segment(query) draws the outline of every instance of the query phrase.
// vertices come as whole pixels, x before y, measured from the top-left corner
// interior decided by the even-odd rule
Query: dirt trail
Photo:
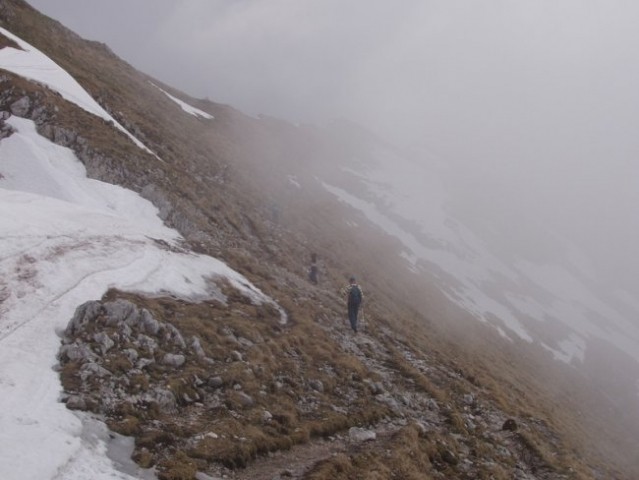
[[[226,477],[238,480],[258,480],[303,479],[305,474],[317,463],[341,453],[350,454],[360,450],[363,446],[361,441],[354,440],[349,437],[350,432],[346,431],[328,439],[313,439],[305,444],[297,445],[287,451],[280,451],[258,458],[244,469],[224,472]],[[348,325],[336,319],[332,325],[326,325],[322,327],[327,330],[344,351],[355,356],[372,371],[378,374],[383,378],[392,378],[396,373],[384,365],[385,350],[380,341],[368,332],[353,333]],[[382,439],[387,439],[402,425],[406,423],[404,419],[386,420],[373,425],[367,425],[366,430],[376,432],[376,442]]]

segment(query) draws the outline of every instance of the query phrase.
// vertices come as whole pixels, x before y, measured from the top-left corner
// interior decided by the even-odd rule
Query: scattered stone
[[[441,448],[440,453],[442,460],[450,465],[456,465],[460,462],[458,458],[450,449],[446,448]]]
[[[142,358],[137,362],[136,367],[137,368],[141,370],[145,368],[150,365],[154,364],[155,363],[154,359],[150,358]]]
[[[415,425],[417,428],[420,436],[422,437],[426,437],[429,431],[425,424],[420,421],[415,421]]]
[[[209,475],[202,472],[197,472],[195,475],[195,479],[198,480],[221,480],[220,477],[214,477]]]
[[[255,402],[253,398],[249,395],[243,392],[238,392],[238,397],[240,402],[243,407],[251,407],[253,406]]]
[[[183,337],[176,327],[169,323],[163,325],[166,330],[166,339],[172,343],[176,346],[182,349],[186,349],[186,343],[183,338]]]
[[[504,431],[513,431],[511,432],[517,431],[518,427],[517,422],[513,419],[507,419],[504,423],[502,427],[503,432]]]
[[[205,352],[202,347],[201,344],[200,339],[194,336],[193,336],[191,340],[191,346],[196,354],[197,356],[202,358],[206,356]]]
[[[143,334],[139,334],[134,344],[141,349],[145,350],[152,354],[158,347],[157,341],[152,338],[148,336]]]
[[[314,379],[309,381],[309,386],[314,390],[318,392],[324,392],[324,386],[322,381],[318,379]]]
[[[90,322],[95,320],[100,315],[103,310],[103,307],[101,303],[97,301],[88,301],[76,308],[76,310],[65,331],[65,336],[70,337],[78,333]]]
[[[145,309],[141,312],[139,320],[140,324],[142,330],[149,335],[157,336],[160,330],[160,324],[151,314],[148,310]]]
[[[79,361],[85,362],[86,361],[92,361],[97,359],[97,355],[84,343],[75,343],[68,345],[63,345],[59,352],[59,356],[60,360]]]
[[[139,320],[139,311],[135,304],[126,300],[119,299],[111,302],[107,302],[104,304],[105,316],[107,317],[106,324],[108,326],[114,326],[124,322],[131,327],[137,327]]]
[[[100,346],[101,354],[104,355],[116,344],[105,332],[99,332],[94,335],[94,341]]]
[[[349,438],[353,441],[358,442],[362,442],[371,441],[376,439],[376,434],[374,431],[361,428],[357,427],[351,427],[349,430]]]
[[[167,411],[171,411],[175,410],[177,403],[175,396],[170,390],[157,387],[151,391],[146,398],[148,401],[156,403],[161,409]]]
[[[11,114],[21,117],[25,117],[29,111],[31,107],[31,102],[28,96],[24,96],[10,105]]]
[[[210,378],[209,378],[207,384],[211,387],[216,389],[221,387],[225,384],[221,376],[215,376]]]
[[[96,363],[91,362],[83,364],[80,370],[80,377],[84,383],[90,378],[93,377],[103,378],[111,375],[111,372]]]
[[[238,351],[235,350],[231,352],[231,359],[235,361],[243,361],[243,357],[241,353]]]
[[[268,411],[267,412],[266,410],[262,412],[262,421],[263,423],[267,423],[271,421],[273,419],[273,415]]]
[[[129,360],[133,365],[138,360],[139,356],[138,352],[134,349],[130,348],[126,348],[122,352]]]
[[[169,366],[178,367],[182,366],[186,360],[185,356],[181,354],[176,354],[166,353],[162,359],[162,363]]]
[[[86,402],[85,402],[84,398],[78,395],[71,395],[66,402],[66,404],[67,408],[71,410],[86,410],[87,408]]]
[[[379,395],[385,393],[384,385],[380,382],[374,382],[370,384],[371,392],[375,395]]]

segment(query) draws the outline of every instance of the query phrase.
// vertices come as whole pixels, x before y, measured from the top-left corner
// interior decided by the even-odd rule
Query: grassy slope
[[[50,106],[51,115],[41,127],[53,126],[72,129],[88,140],[93,152],[101,153],[101,161],[88,166],[91,175],[144,192],[154,200],[165,199],[174,206],[166,219],[181,230],[196,249],[220,256],[297,314],[300,331],[289,332],[287,342],[294,344],[312,358],[322,353],[304,339],[323,335],[313,321],[342,314],[334,294],[317,294],[303,279],[310,252],[317,252],[324,262],[323,285],[334,291],[351,272],[358,272],[371,295],[370,316],[374,324],[394,330],[400,336],[410,338],[410,350],[434,354],[440,363],[458,371],[480,385],[490,400],[512,416],[540,419],[561,438],[563,456],[557,462],[576,467],[581,463],[606,463],[592,447],[577,440],[584,435],[584,426],[571,412],[572,406],[562,389],[548,386],[534,372],[548,369],[546,363],[524,350],[493,338],[482,326],[462,320],[463,314],[447,303],[437,291],[407,275],[398,258],[398,245],[344,209],[340,204],[319,190],[294,191],[287,182],[286,174],[310,175],[316,166],[344,156],[352,146],[326,139],[321,131],[310,128],[300,129],[282,122],[253,120],[228,107],[175,94],[215,116],[215,121],[203,121],[182,113],[178,107],[148,83],[148,78],[114,56],[104,45],[85,41],[16,0],[9,0],[0,8],[1,24],[37,46],[78,79],[84,87],[167,163],[162,163],[135,148],[124,137],[50,93],[38,100]],[[341,466],[328,462],[317,470],[364,468],[371,461],[364,453],[362,458],[355,456]],[[39,88],[12,77],[13,99],[30,90],[35,96]],[[579,390],[580,383],[559,371],[553,384],[572,383]],[[408,429],[397,440],[400,446],[414,438],[415,431]],[[346,226],[344,218],[351,218],[363,226],[355,232]],[[323,344],[331,356],[339,354],[327,339]],[[540,436],[536,442],[555,448],[549,437]],[[466,335],[450,337],[448,330],[462,329]],[[281,215],[275,220],[271,206],[277,205]],[[405,364],[401,374],[411,376],[410,366]],[[610,457],[608,463],[622,463],[620,458]],[[471,344],[469,337],[484,339]],[[452,322],[453,329],[441,325]]]

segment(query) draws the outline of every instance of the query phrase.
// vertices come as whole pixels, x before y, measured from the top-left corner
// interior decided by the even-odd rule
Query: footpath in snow
[[[56,146],[37,134],[33,122],[12,116],[7,122],[17,131],[0,143],[0,478],[8,480],[27,479],[90,479],[138,478],[118,471],[106,454],[106,445],[95,426],[88,428],[82,416],[69,411],[60,401],[61,386],[55,367],[60,341],[55,332],[64,328],[78,306],[88,300],[99,298],[110,288],[153,294],[165,293],[193,300],[223,296],[212,280],[222,276],[258,303],[271,301],[245,278],[214,258],[163,248],[163,241],[177,247],[180,236],[162,224],[152,204],[128,190],[86,178],[84,167],[69,149]]]

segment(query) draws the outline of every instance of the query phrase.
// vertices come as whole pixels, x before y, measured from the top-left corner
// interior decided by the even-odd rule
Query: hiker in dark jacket
[[[358,313],[363,297],[363,292],[360,286],[356,282],[355,277],[351,277],[349,285],[343,288],[341,292],[346,299],[348,307],[348,316],[351,327],[356,334],[357,332]]]
[[[318,279],[319,271],[317,263],[317,256],[316,254],[312,254],[311,259],[311,265],[309,271],[309,278],[310,282],[317,286],[318,283]]]

